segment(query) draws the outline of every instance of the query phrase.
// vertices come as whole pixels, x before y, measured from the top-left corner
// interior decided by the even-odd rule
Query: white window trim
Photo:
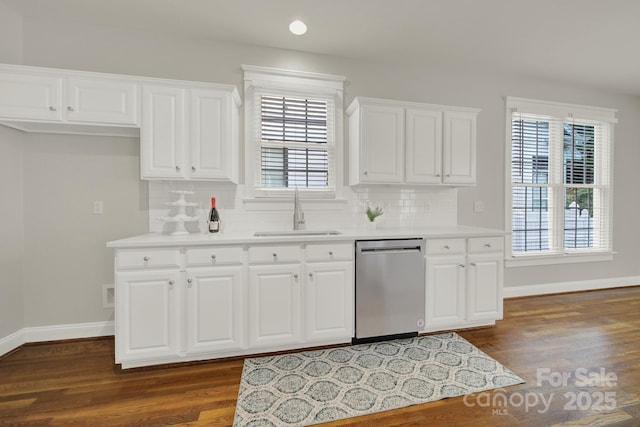
[[[329,169],[330,179],[333,183],[334,190],[300,189],[300,197],[307,199],[337,199],[342,198],[343,176],[343,143],[344,99],[343,88],[346,78],[342,76],[280,69],[248,65],[241,65],[244,72],[244,127],[245,149],[245,196],[247,202],[262,201],[272,203],[279,198],[287,197],[294,189],[279,189],[259,190],[255,188],[256,174],[260,174],[260,166],[256,164],[256,149],[257,139],[254,134],[255,128],[256,109],[254,93],[255,89],[280,90],[288,94],[332,96],[335,100],[334,147],[335,152],[333,165]]]
[[[514,256],[512,252],[512,204],[513,200],[512,189],[511,165],[512,147],[512,112],[517,111],[524,113],[562,117],[575,117],[579,119],[606,122],[613,124],[618,123],[615,115],[616,109],[589,106],[507,96],[505,100],[506,107],[505,112],[506,119],[505,124],[505,229],[507,233],[505,237],[505,267],[515,267],[602,261],[611,261],[615,252],[589,249],[583,250],[567,250],[560,253],[534,254],[525,254]],[[609,194],[610,192],[608,227],[609,239],[612,243],[613,233],[613,203],[614,185],[613,180],[614,128],[612,125],[610,129],[609,175]]]

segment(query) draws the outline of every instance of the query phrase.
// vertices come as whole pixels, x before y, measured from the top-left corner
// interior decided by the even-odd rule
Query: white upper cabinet
[[[52,129],[36,125],[39,123],[78,124],[129,127],[139,126],[138,84],[127,77],[36,68],[0,65],[0,119],[16,123],[15,127],[30,131],[46,131]],[[78,128],[68,128],[74,131],[68,133],[77,133]],[[118,133],[117,131],[96,133]],[[91,133],[88,129],[84,133]]]
[[[444,162],[443,166],[444,172],[443,182],[447,184],[474,184],[476,179],[476,113],[448,111],[444,113]]]
[[[132,82],[89,78],[69,78],[67,82],[67,102],[65,108],[67,120],[77,122],[86,122],[134,125],[138,124],[138,84]]]
[[[365,184],[395,184],[400,183],[430,185],[471,185],[475,183],[476,142],[476,117],[479,111],[475,109],[367,98],[356,98],[347,110],[349,120],[350,185]]]
[[[143,179],[167,179],[222,180],[237,183],[238,175],[238,114],[240,100],[235,87],[209,84],[194,87],[173,85],[164,86],[144,84],[143,89],[143,114],[141,134],[141,174]]]
[[[9,119],[42,120],[58,121],[62,120],[61,110],[62,80],[58,78],[46,76],[41,76],[2,72],[0,76],[0,117]]]

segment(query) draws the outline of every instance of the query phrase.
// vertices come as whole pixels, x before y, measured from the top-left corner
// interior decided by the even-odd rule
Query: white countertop
[[[504,236],[506,232],[502,230],[465,226],[441,226],[437,227],[417,228],[380,228],[376,230],[339,228],[330,228],[341,233],[337,235],[295,235],[254,237],[255,231],[274,231],[272,230],[260,230],[240,232],[200,233],[195,233],[187,235],[173,236],[167,234],[153,233],[144,234],[108,242],[106,247],[117,248],[188,246],[242,244],[277,243],[298,242],[348,241],[399,238],[440,238],[473,237]]]

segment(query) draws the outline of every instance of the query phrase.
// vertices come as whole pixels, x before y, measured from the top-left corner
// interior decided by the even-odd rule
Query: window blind
[[[335,154],[334,146],[333,99],[329,97],[313,97],[256,91],[255,105],[259,105],[257,123],[259,127],[256,131],[259,141],[256,154],[260,170],[256,177],[256,186],[265,189],[278,189],[298,187],[303,189],[334,190],[333,177],[331,172]]]
[[[610,211],[611,203],[609,154],[610,150],[610,123],[569,117],[558,117],[535,114],[527,114],[514,111],[511,117],[511,207],[512,251],[513,255],[567,253],[583,251],[611,251]]]

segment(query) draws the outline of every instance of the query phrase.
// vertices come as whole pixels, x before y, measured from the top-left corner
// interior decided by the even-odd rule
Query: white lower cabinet
[[[427,282],[426,295],[426,327],[430,329],[441,328],[452,328],[457,327],[465,322],[465,283],[465,254],[457,255],[427,256],[426,278]]]
[[[186,350],[187,354],[204,353],[226,350],[240,349],[243,345],[243,321],[244,313],[243,266],[228,266],[207,268],[187,269],[185,314],[186,328]]]
[[[165,271],[136,271],[116,273],[116,362],[120,363],[132,361],[151,361],[155,359],[178,355],[180,351],[180,292],[178,285],[180,274],[178,270],[169,270]]]
[[[349,261],[321,263],[306,263],[306,285],[305,289],[306,297],[305,311],[306,337],[308,342],[334,340],[348,342],[353,336],[354,306],[353,263]]]
[[[503,317],[503,266],[502,237],[483,237],[464,239],[435,239],[427,241],[426,308],[426,323],[423,331],[431,331],[488,325]]]
[[[494,254],[483,254],[469,255],[469,262],[467,292],[467,319],[472,321],[491,320],[503,319],[503,297],[502,293],[503,273],[503,261],[501,252]]]
[[[249,267],[249,347],[254,348],[291,344],[301,341],[300,314],[301,303],[300,282],[301,268],[299,264],[285,265],[265,265]]]

